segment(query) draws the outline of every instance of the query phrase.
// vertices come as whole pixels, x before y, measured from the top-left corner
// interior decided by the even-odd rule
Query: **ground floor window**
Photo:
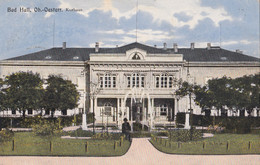
[[[50,110],[45,110],[45,115],[50,115]]]
[[[33,113],[32,109],[29,109],[28,111],[28,115],[31,114],[29,115],[33,114]]]
[[[16,114],[16,110],[12,110],[12,114]]]
[[[67,110],[62,110],[62,115],[67,115]]]
[[[167,104],[164,104],[160,105],[160,115],[162,116],[166,116],[167,114],[168,108]]]

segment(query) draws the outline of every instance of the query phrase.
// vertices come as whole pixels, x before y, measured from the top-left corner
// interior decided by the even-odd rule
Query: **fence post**
[[[85,152],[88,152],[88,142],[86,142],[85,147]]]
[[[248,149],[251,150],[252,146],[252,142],[250,141],[249,140]]]
[[[114,150],[116,150],[117,146],[117,142],[115,140],[114,142]]]
[[[178,149],[179,148],[181,148],[181,143],[179,141],[177,144]]]
[[[162,138],[160,138],[160,144],[162,144]]]
[[[120,146],[122,146],[123,145],[124,137],[121,136],[120,139]]]
[[[15,142],[13,138],[12,143],[12,151],[16,150],[15,149]]]
[[[169,142],[169,147],[172,148],[172,145],[170,141]]]
[[[53,146],[52,148],[52,142],[50,140],[50,152],[52,152],[53,148],[52,150]]]
[[[204,150],[206,146],[206,142],[204,141],[203,141],[203,148]]]
[[[230,143],[231,142],[227,141],[227,147],[226,145],[228,151],[230,148]]]

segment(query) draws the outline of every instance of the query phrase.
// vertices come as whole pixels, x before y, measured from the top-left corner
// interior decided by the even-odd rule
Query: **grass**
[[[40,156],[38,155],[45,156],[120,156],[125,154],[128,150],[130,146],[130,141],[124,141],[121,147],[118,142],[115,150],[114,145],[115,140],[95,140],[89,139],[91,140],[69,139],[62,139],[59,137],[52,137],[50,145],[50,139],[43,138],[35,135],[31,132],[20,132],[15,134],[14,139],[14,151],[12,151],[12,141],[10,141],[0,144],[0,155],[17,155],[36,156]],[[86,150],[86,142],[88,142],[87,149],[87,153]]]
[[[176,142],[172,142],[172,141],[169,143],[168,139],[163,139],[158,141],[154,140],[150,140],[154,147],[161,151],[165,153],[176,154],[181,154],[212,155],[218,155],[225,154],[223,155],[236,154],[260,154],[260,135],[250,134],[215,134],[214,137],[210,138],[206,138],[202,140],[190,142],[184,142],[180,143]]]

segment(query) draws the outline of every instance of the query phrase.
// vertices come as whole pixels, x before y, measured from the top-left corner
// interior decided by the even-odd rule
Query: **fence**
[[[82,155],[96,153],[110,153],[114,153],[120,149],[125,144],[124,137],[125,136],[120,136],[118,140],[91,140],[79,142],[79,141],[72,142],[74,141],[66,142],[53,141],[35,142],[25,142],[25,143],[15,139],[11,141],[4,143],[0,144],[0,155],[12,155],[12,153],[18,155],[57,155],[62,155],[63,153],[69,155]]]
[[[239,153],[237,154],[244,153],[260,153],[260,140],[258,141],[245,141],[241,142],[231,141],[216,141],[218,142],[210,141],[202,141],[182,142],[178,142],[172,141],[168,139],[159,137],[152,135],[151,138],[151,142],[156,146],[160,146],[161,150],[163,148],[167,151],[186,151],[184,152],[199,154],[198,152],[206,154],[211,154],[206,152],[208,152],[217,153],[215,154],[228,153]]]

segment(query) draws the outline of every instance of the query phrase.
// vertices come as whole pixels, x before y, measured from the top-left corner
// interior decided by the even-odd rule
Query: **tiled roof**
[[[212,47],[212,49],[200,48],[196,48],[192,49],[188,48],[178,48],[178,52],[175,54],[183,54],[185,61],[202,62],[237,62],[241,61],[252,62],[259,62],[259,58],[257,58],[239,53],[227,50],[217,47]],[[68,48],[64,49],[60,48],[53,48],[45,50],[29,54],[8,59],[6,60],[29,60],[64,61],[85,61],[89,60],[89,53],[95,53],[95,48]],[[147,51],[147,53],[156,54],[170,54],[174,53],[174,48],[169,48],[165,50],[162,48],[158,48],[149,46],[135,42],[124,46],[112,48],[99,48],[98,53],[124,53],[128,50],[135,48],[138,48]]]

